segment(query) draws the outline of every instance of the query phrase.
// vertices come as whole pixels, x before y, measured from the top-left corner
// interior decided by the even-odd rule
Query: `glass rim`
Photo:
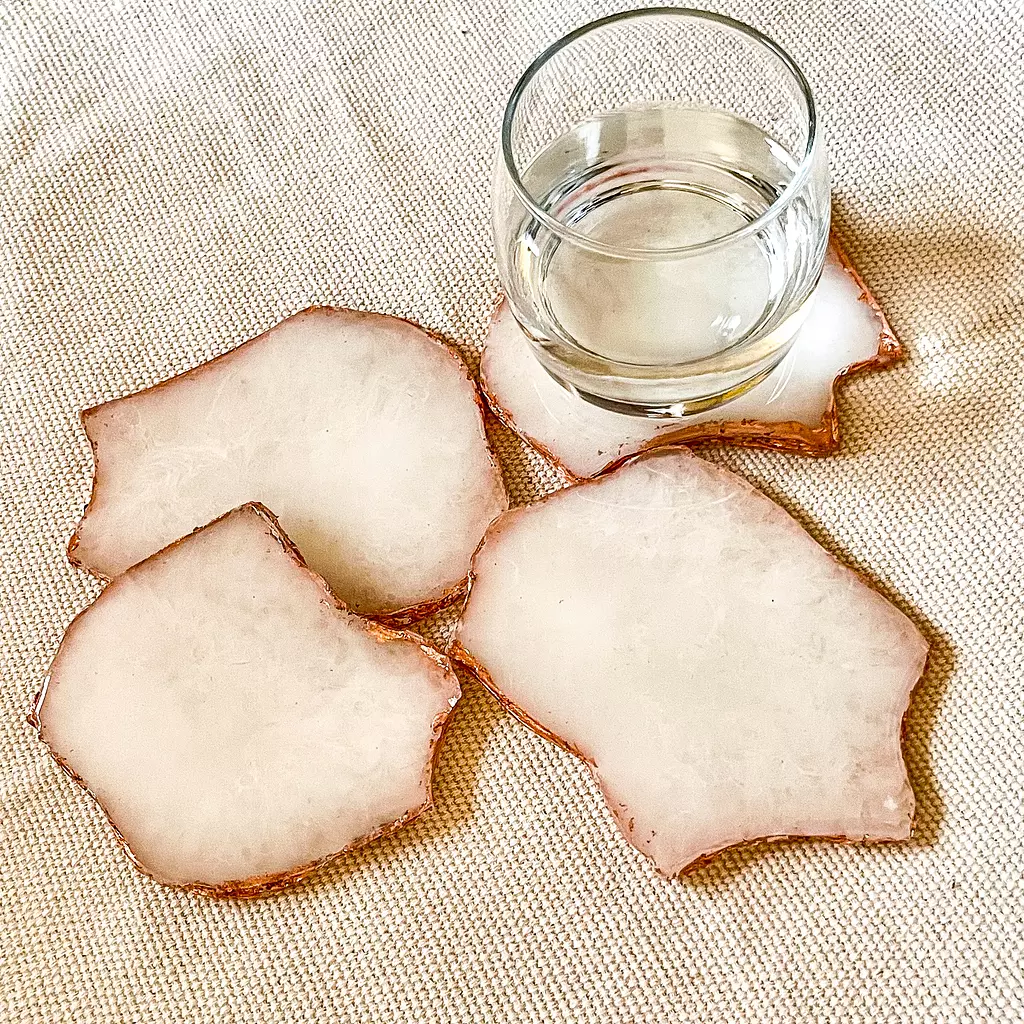
[[[748,24],[719,13],[695,8],[658,6],[622,11],[584,24],[555,41],[535,58],[519,78],[508,99],[502,121],[500,146],[502,162],[516,195],[529,213],[553,232],[581,247],[598,253],[625,258],[646,259],[692,255],[709,251],[759,232],[789,205],[811,172],[818,143],[818,128],[816,107],[809,83],[794,59],[773,39]],[[807,141],[797,170],[778,197],[757,218],[729,232],[701,242],[672,247],[647,249],[615,246],[595,240],[558,220],[540,206],[522,181],[512,151],[512,127],[519,103],[527,88],[543,67],[562,50],[590,33],[616,23],[649,16],[677,16],[716,23],[738,32],[776,55],[795,81],[807,107]]]

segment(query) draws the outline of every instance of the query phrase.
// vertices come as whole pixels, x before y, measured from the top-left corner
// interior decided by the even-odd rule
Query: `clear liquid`
[[[536,322],[525,325],[536,340],[563,339],[601,357],[638,366],[682,364],[722,355],[723,374],[733,377],[745,361],[751,366],[785,351],[802,318],[793,301],[804,267],[820,246],[821,224],[795,202],[786,214],[764,230],[695,255],[620,258],[593,251],[558,236],[527,215],[517,227],[510,254]],[[622,109],[581,123],[541,151],[522,176],[528,190],[552,216],[598,243],[634,250],[662,250],[706,242],[726,235],[758,218],[778,199],[798,167],[789,153],[754,124],[724,111],[671,105]]]

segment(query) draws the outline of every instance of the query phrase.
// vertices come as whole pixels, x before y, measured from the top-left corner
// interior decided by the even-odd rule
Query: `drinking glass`
[[[493,191],[493,223],[499,272],[511,308],[544,368],[562,384],[592,403],[640,416],[680,416],[726,402],[761,381],[784,357],[806,313],[808,299],[819,278],[827,249],[830,213],[827,163],[810,88],[801,70],[782,48],[755,29],[720,14],[681,8],[651,8],[612,15],[582,27],[554,43],[533,62],[516,85],[505,109]]]

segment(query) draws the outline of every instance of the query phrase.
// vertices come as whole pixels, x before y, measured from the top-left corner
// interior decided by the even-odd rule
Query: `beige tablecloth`
[[[0,1018],[5,1022],[454,1021],[463,1022],[1016,1021],[1024,1018],[1024,709],[1024,541],[1024,10],[1019,0],[886,0],[722,2],[716,6],[773,33],[806,67],[823,105],[832,155],[838,231],[912,355],[900,368],[852,381],[841,399],[846,441],[841,457],[816,461],[756,451],[713,454],[765,487],[847,562],[869,573],[928,633],[935,655],[912,706],[906,748],[920,810],[918,839],[900,848],[865,848],[806,843],[726,855],[686,882],[665,882],[621,839],[583,767],[511,720],[478,689],[468,689],[440,764],[437,810],[408,831],[326,871],[314,883],[265,902],[213,902],[155,886],[129,867],[96,809],[54,768],[24,718],[65,625],[99,588],[65,562],[64,543],[85,501],[91,462],[76,412],[189,367],[311,303],[340,303],[407,315],[475,349],[497,286],[488,236],[489,171],[502,100],[528,60],[559,33],[622,4],[515,0],[295,0],[178,2],[0,1],[0,566],[0,739]],[[497,434],[514,498],[523,501],[554,482],[508,438]]]

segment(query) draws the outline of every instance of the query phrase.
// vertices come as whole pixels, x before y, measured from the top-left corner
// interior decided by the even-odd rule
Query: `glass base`
[[[573,395],[595,406],[616,413],[637,417],[655,419],[680,419],[724,405],[748,392],[762,382],[776,367],[786,355],[788,349],[781,352],[772,362],[760,369],[752,376],[721,391],[706,396],[662,402],[614,398],[588,391],[563,378],[542,360],[541,364],[550,377]]]

